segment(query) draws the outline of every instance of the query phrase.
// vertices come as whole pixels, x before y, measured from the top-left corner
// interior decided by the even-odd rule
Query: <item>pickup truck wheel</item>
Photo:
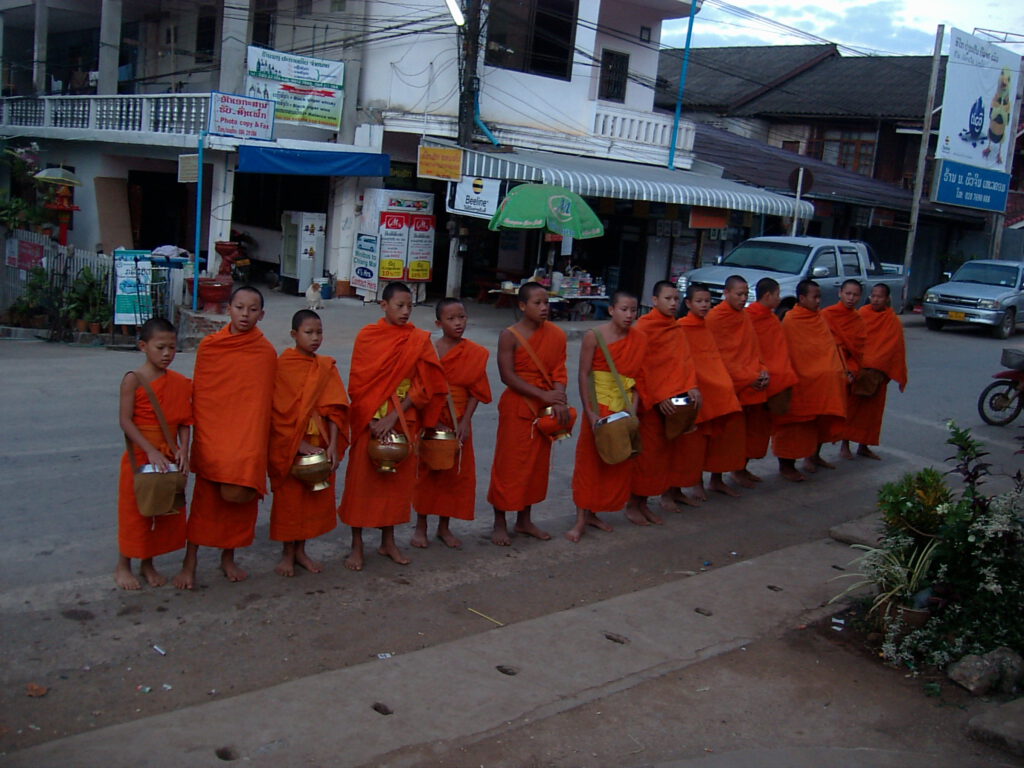
[[[1014,308],[1008,308],[1005,312],[1002,320],[999,325],[994,327],[992,332],[993,337],[997,339],[1007,339],[1014,333],[1016,322],[1016,313]]]
[[[934,318],[925,318],[925,323],[928,330],[936,331],[940,331],[944,325],[944,321]]]

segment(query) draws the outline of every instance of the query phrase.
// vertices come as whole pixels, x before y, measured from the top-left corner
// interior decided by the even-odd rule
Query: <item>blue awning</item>
[[[340,152],[288,149],[277,147],[264,147],[241,144],[238,148],[239,157],[237,172],[297,175],[328,176],[364,176],[377,177],[390,175],[390,156],[386,154],[353,152]]]

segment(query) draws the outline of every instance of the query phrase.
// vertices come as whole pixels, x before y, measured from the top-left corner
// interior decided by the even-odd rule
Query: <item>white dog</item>
[[[322,295],[320,283],[314,282],[306,289],[305,293],[307,304],[307,308],[311,310],[323,309]]]

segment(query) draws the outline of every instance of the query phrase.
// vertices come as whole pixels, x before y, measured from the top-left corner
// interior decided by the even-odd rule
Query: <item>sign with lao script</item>
[[[295,55],[249,45],[247,60],[246,96],[275,101],[275,118],[284,122],[336,131],[340,128],[344,94],[344,62]]]
[[[462,181],[462,150],[457,148],[438,147],[421,145],[418,148],[417,177],[451,181]]]
[[[210,97],[209,133],[213,134],[226,135],[240,138],[272,141],[274,137],[274,102],[266,99],[242,96],[214,91]]]
[[[968,165],[949,160],[937,160],[932,195],[933,202],[943,203],[993,212],[1004,212],[1006,208],[1010,178],[1010,174],[995,170]]]

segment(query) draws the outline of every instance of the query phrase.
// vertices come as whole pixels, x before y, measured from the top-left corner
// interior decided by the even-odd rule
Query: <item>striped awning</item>
[[[662,167],[537,151],[522,150],[491,152],[463,149],[463,175],[528,182],[539,182],[563,186],[585,197],[597,197],[637,200],[727,209],[772,215],[811,218],[814,214],[813,204],[808,202],[729,180],[690,171],[672,170]],[[427,140],[423,142],[439,146],[456,146],[442,141]]]

